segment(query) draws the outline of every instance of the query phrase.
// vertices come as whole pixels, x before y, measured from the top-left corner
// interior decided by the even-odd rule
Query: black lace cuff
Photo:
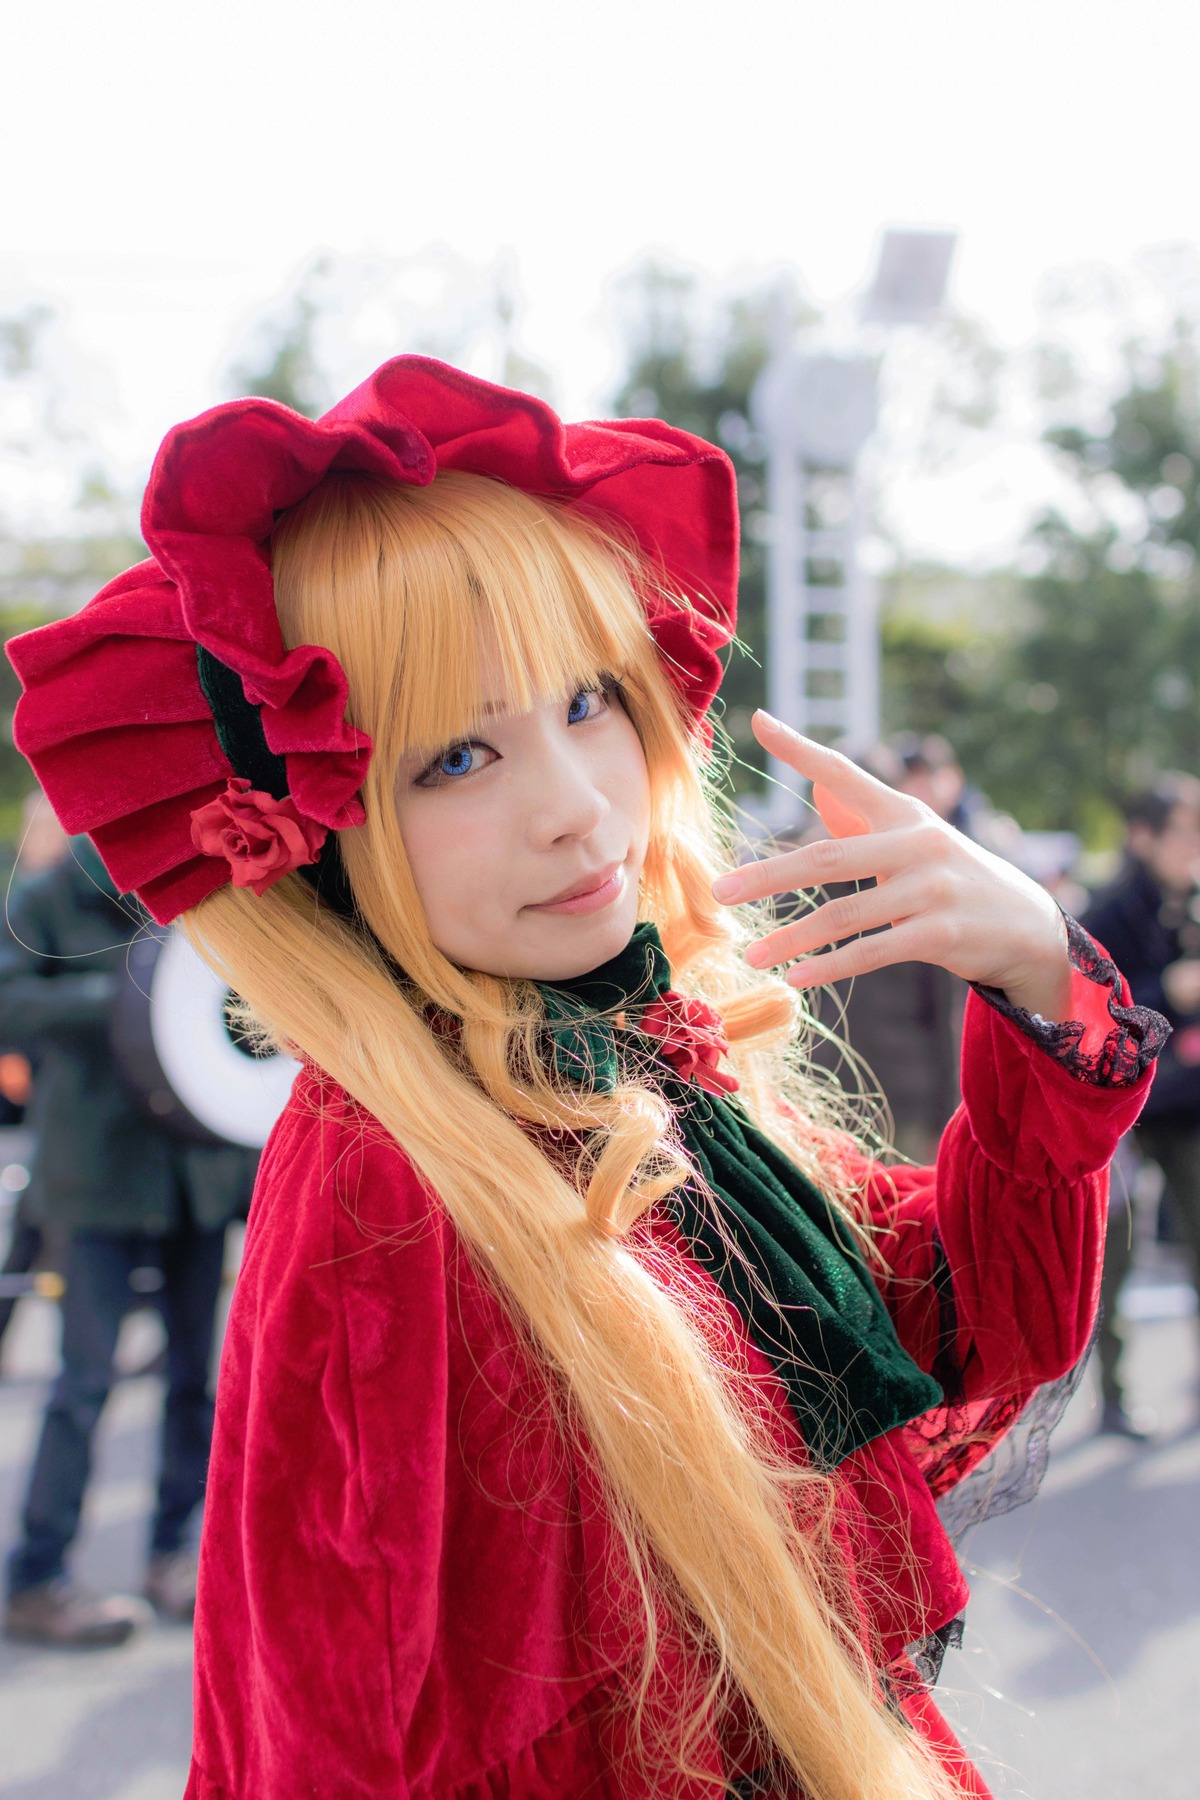
[[[1073,970],[1109,989],[1108,1010],[1113,1024],[1100,1046],[1086,1051],[1081,1047],[1086,1027],[1081,1021],[1051,1022],[1012,1004],[1001,990],[971,984],[982,999],[1077,1078],[1095,1086],[1123,1087],[1133,1085],[1157,1057],[1171,1032],[1165,1018],[1150,1008],[1122,1003],[1123,980],[1117,968],[1075,920],[1064,914],[1068,933],[1068,953]]]

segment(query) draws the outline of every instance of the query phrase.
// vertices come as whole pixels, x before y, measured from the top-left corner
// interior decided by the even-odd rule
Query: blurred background
[[[142,552],[137,509],[156,446],[170,425],[222,399],[253,392],[316,415],[392,353],[420,350],[545,397],[566,417],[658,415],[723,444],[736,464],[745,538],[740,631],[724,690],[729,774],[748,832],[805,830],[803,806],[764,766],[748,720],[759,704],[869,760],[889,779],[943,782],[937,805],[1080,911],[1128,865],[1128,803],[1167,770],[1200,777],[1200,223],[1194,141],[1200,18],[1190,3],[888,0],[615,0],[586,8],[526,0],[445,8],[370,0],[336,11],[310,0],[211,0],[205,7],[49,0],[6,18],[0,92],[0,626],[6,636],[76,608]],[[1089,1376],[1072,1402],[1041,1499],[969,1540],[977,1602],[941,1685],[1000,1796],[1195,1796],[1200,1734],[1189,1690],[1200,1662],[1196,1304],[1179,1224],[1161,1204],[1161,1164],[1132,1144],[1121,1184],[1126,1263],[1113,1302],[1131,1329],[1118,1406],[1131,1430],[1098,1430],[1115,1401]],[[99,1657],[0,1645],[0,1795],[7,1800],[164,1800],[181,1794],[188,1753],[187,1629],[162,1625]],[[152,1468],[161,1327],[145,1306],[127,1318],[79,1555],[96,1587],[131,1586]],[[6,1333],[0,1390],[0,1529],[12,1535],[57,1348],[55,1299],[28,1293]],[[0,738],[0,872],[19,883],[38,861],[30,771]],[[20,1123],[30,1077],[11,1045],[0,1061],[6,1116],[0,1203],[14,1239],[32,1151]],[[1,664],[0,712],[11,717],[16,679]]]

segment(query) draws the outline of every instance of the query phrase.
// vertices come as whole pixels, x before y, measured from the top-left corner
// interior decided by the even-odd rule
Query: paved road
[[[1195,1402],[1200,1383],[1194,1318],[1157,1315],[1138,1324],[1130,1386],[1160,1412],[1160,1437],[1147,1449],[1093,1436],[1095,1398],[1086,1382],[1060,1429],[1047,1483],[1034,1506],[981,1528],[968,1546],[974,1596],[964,1650],[948,1658],[940,1694],[1003,1800],[1194,1800],[1200,1795],[1200,1441]],[[189,1739],[190,1640],[186,1630],[160,1628],[120,1650],[88,1655],[49,1654],[0,1644],[0,1797],[4,1800],[181,1800]],[[95,1586],[137,1586],[150,1495],[159,1382],[144,1377],[120,1384],[102,1426],[98,1476],[78,1554],[78,1571]],[[46,1301],[23,1301],[0,1385],[0,1539],[9,1537],[54,1355],[55,1312]],[[1187,1297],[1166,1271],[1134,1294],[1141,1311],[1160,1315]],[[121,1351],[132,1367],[154,1346],[157,1325],[143,1314],[129,1322]]]
[[[188,1628],[158,1628],[118,1650],[90,1653],[47,1652],[0,1642],[0,1793],[4,1800],[180,1800],[185,1785],[190,1736],[191,1637]],[[154,1432],[162,1384],[152,1377],[120,1383],[101,1424],[97,1474],[76,1559],[77,1573],[93,1587],[136,1591],[140,1584],[145,1528],[153,1492]],[[5,1379],[0,1386],[0,1539],[9,1544],[45,1396],[45,1377],[54,1366],[56,1308],[46,1301],[23,1301],[5,1346]],[[120,1349],[134,1367],[157,1343],[158,1322],[142,1314],[127,1322]]]
[[[1155,1440],[1147,1448],[1093,1435],[1097,1401],[1087,1382],[1060,1426],[1043,1490],[1032,1506],[981,1527],[965,1549],[973,1594],[963,1652],[947,1658],[941,1698],[1002,1800],[1200,1800],[1200,1365],[1195,1317],[1146,1318],[1136,1326],[1130,1358],[1130,1391],[1160,1414]]]

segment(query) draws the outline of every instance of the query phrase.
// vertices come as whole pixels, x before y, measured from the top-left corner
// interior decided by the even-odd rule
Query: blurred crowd
[[[195,1605],[196,1529],[211,1435],[214,1329],[227,1255],[227,1228],[246,1216],[257,1158],[167,1105],[126,1044],[131,1012],[146,1037],[148,1000],[131,965],[128,946],[149,923],[133,901],[117,892],[86,839],[66,839],[40,795],[30,797],[0,945],[0,1128],[13,1142],[0,1160],[0,1221],[6,1253],[0,1276],[0,1351],[23,1295],[50,1295],[62,1306],[62,1350],[5,1563],[4,1633],[19,1642],[91,1648],[121,1643],[155,1615],[187,1621]],[[1073,874],[1079,842],[1069,833],[1024,833],[968,785],[950,744],[942,737],[903,735],[877,745],[863,761],[877,777],[920,800],[976,841],[1022,866],[1083,922],[1127,977],[1134,1003],[1164,1012],[1174,1029],[1146,1111],[1116,1165],[1095,1359],[1102,1399],[1098,1429],[1141,1441],[1156,1423],[1124,1390],[1121,1292],[1137,1257],[1173,1259],[1200,1288],[1200,779],[1166,772],[1129,800],[1124,851],[1112,879],[1089,894]],[[896,1154],[922,1163],[934,1159],[939,1135],[959,1102],[959,1046],[966,987],[941,968],[906,962],[839,984],[819,997],[819,1022],[834,1028],[813,1053],[842,1079],[882,1093]],[[70,1560],[89,1480],[96,1427],[114,1381],[118,1335],[128,1314],[149,1305],[161,1317],[163,1349],[138,1373],[160,1380],[162,1417],[157,1494],[147,1533],[144,1581],[138,1595],[89,1592],[71,1573]],[[820,824],[783,835],[799,842],[822,830]]]
[[[11,1639],[47,1645],[93,1647],[120,1644],[154,1615],[190,1619],[196,1586],[194,1522],[202,1497],[212,1430],[212,1347],[228,1225],[247,1211],[257,1160],[252,1153],[184,1124],[153,1084],[138,1079],[137,1035],[150,1041],[149,999],[129,958],[131,940],[150,923],[134,902],[118,893],[87,838],[67,839],[39,795],[29,805],[0,950],[0,1074],[8,1123],[26,1128],[27,1162],[6,1162],[11,1230],[0,1282],[0,1338],[11,1330],[12,1308],[25,1292],[58,1292],[62,1316],[61,1367],[49,1393],[15,1538],[7,1555],[4,1631]],[[162,1376],[163,1400],[157,1495],[148,1535],[142,1594],[93,1594],[71,1576],[68,1563],[89,1481],[96,1426],[111,1390],[118,1337],[126,1315],[149,1304],[162,1318],[164,1349],[147,1373]]]
[[[1110,1215],[1095,1358],[1101,1395],[1098,1429],[1140,1442],[1154,1435],[1154,1414],[1126,1395],[1122,1366],[1125,1332],[1119,1297],[1136,1261],[1179,1266],[1200,1300],[1200,780],[1182,772],[1164,772],[1127,800],[1124,842],[1112,876],[1089,891],[1075,874],[1080,841],[1068,832],[1024,832],[968,784],[950,744],[942,736],[903,734],[876,745],[861,761],[879,778],[922,801],[976,842],[1018,864],[1088,929],[1128,981],[1133,1003],[1162,1012],[1173,1028],[1142,1118],[1113,1166]],[[818,998],[817,1018],[837,1035],[815,1043],[814,1055],[844,1081],[880,1091],[890,1114],[888,1134],[898,1153],[919,1163],[933,1161],[941,1132],[959,1102],[959,1051],[966,987],[941,968],[905,962],[839,983]],[[819,823],[798,828],[792,841],[808,841],[823,830]],[[848,1041],[854,1062],[847,1059],[837,1040]]]

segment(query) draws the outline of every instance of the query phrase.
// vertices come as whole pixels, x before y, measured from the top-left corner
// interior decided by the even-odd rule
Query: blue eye
[[[415,786],[434,787],[457,782],[496,761],[496,752],[487,745],[477,741],[465,741],[450,746],[433,760],[416,779]]]
[[[457,777],[470,773],[475,766],[477,753],[481,747],[466,743],[452,746],[439,758],[435,766],[437,773],[450,778]]]
[[[601,688],[590,688],[576,693],[569,704],[567,716],[568,724],[577,724],[603,710],[605,703],[605,694]]]

